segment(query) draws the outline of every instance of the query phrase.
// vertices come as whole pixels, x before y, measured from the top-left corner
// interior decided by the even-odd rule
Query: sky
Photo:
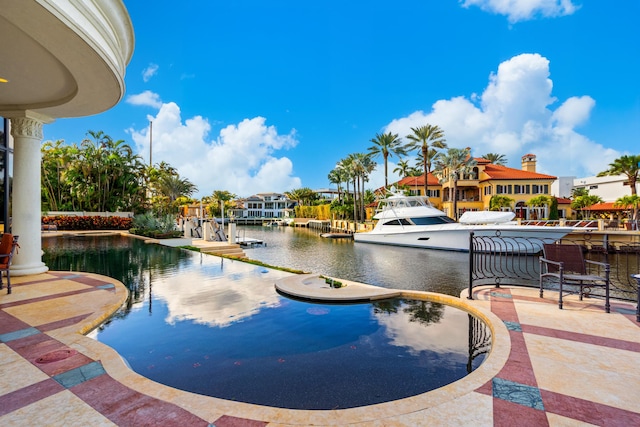
[[[393,131],[405,141],[412,128],[430,124],[442,128],[448,147],[469,148],[476,158],[490,152],[506,155],[509,167],[520,168],[523,154],[536,154],[538,172],[552,175],[584,177],[596,175],[622,154],[640,154],[640,1],[634,0],[478,0],[320,1],[190,0],[186,2],[124,0],[135,31],[135,50],[125,76],[126,92],[119,104],[104,113],[84,118],[59,119],[44,128],[44,139],[79,144],[90,130],[102,131],[116,140],[125,140],[148,164],[151,150],[153,164],[165,161],[198,187],[196,199],[225,189],[241,197],[270,192],[283,192],[303,187],[315,189],[333,187],[326,176],[348,154],[367,152],[377,134]],[[373,189],[384,185],[383,158],[377,157],[378,165],[366,187]],[[400,178],[392,172],[400,158],[389,157],[389,183]],[[417,152],[403,158],[413,165]]]

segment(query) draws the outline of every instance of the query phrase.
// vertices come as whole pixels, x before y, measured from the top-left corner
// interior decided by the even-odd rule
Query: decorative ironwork
[[[493,236],[476,236],[472,231],[470,235],[469,254],[469,296],[471,300],[473,287],[483,285],[514,285],[538,287],[540,270],[539,259],[543,243],[554,243],[552,239],[529,238]],[[640,242],[611,241],[608,235],[603,235],[602,239],[596,239],[593,234],[585,234],[580,238],[571,235],[571,240],[563,239],[561,243],[572,243],[582,246],[586,259],[610,264],[611,296],[620,299],[635,301],[638,290],[638,283],[630,276],[640,273]],[[600,296],[595,291],[592,296]],[[592,273],[599,274],[598,270]]]

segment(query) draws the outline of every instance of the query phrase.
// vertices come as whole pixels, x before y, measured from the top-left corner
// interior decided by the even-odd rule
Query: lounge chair
[[[18,236],[14,236],[9,233],[4,233],[0,242],[0,289],[4,288],[3,287],[2,274],[5,273],[7,278],[7,294],[11,294],[10,272],[10,268],[13,255],[17,247],[19,247],[18,243]]]
[[[593,261],[584,259],[582,248],[574,244],[543,244],[544,257],[540,257],[540,297],[543,298],[543,285],[546,278],[558,282],[559,288],[559,308],[563,309],[563,293],[569,294],[578,293],[581,301],[585,295],[589,297],[589,292],[585,292],[585,288],[600,287],[605,288],[605,309],[608,314],[610,310],[609,296],[610,290],[610,265],[606,263]],[[598,273],[604,272],[603,275],[590,274],[588,266],[593,268],[598,267]]]

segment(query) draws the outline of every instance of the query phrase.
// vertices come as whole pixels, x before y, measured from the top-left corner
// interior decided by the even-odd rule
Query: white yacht
[[[535,253],[541,250],[543,243],[561,238],[572,231],[572,227],[519,225],[514,219],[515,214],[510,212],[474,211],[465,212],[457,223],[443,212],[433,206],[425,196],[407,196],[395,194],[379,202],[378,211],[373,218],[378,221],[372,231],[355,233],[353,237],[355,242],[359,242],[458,251],[469,251],[471,231],[484,238],[478,240],[482,251],[521,252]]]

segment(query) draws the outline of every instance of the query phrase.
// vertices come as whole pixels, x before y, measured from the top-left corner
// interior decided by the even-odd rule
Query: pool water
[[[275,281],[290,274],[253,265],[173,248],[150,245],[125,237],[44,238],[45,263],[53,270],[80,270],[106,274],[125,283],[132,291],[129,304],[91,335],[119,352],[135,371],[153,380],[179,389],[230,400],[291,409],[341,409],[390,401],[430,391],[460,379],[479,366],[486,356],[490,335],[486,326],[465,312],[446,305],[421,300],[391,299],[362,304],[316,304],[290,299],[277,293],[274,288]]]

